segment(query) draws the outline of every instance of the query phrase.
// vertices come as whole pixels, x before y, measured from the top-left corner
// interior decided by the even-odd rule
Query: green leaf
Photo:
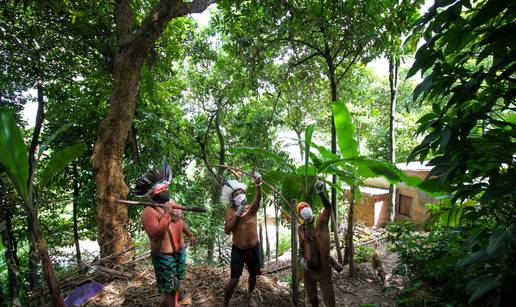
[[[468,285],[468,290],[474,290],[474,291],[469,300],[468,303],[471,304],[489,291],[500,286],[501,284],[500,279],[501,281],[501,275],[493,276],[487,275],[483,275],[471,281]]]
[[[36,160],[39,160],[42,154],[48,147],[51,142],[60,134],[66,130],[72,125],[70,123],[61,127],[57,130],[49,137],[47,139],[40,147],[38,151],[36,156]]]
[[[406,175],[403,171],[390,163],[386,161],[365,158],[363,157],[359,157],[353,159],[359,167],[359,172],[360,176],[367,178],[378,177],[380,176],[385,178],[389,182],[394,184],[396,183],[403,182],[410,186],[418,186],[423,181],[419,178],[414,176],[410,176]]]
[[[467,266],[474,263],[482,262],[486,262],[501,257],[503,253],[502,254],[503,251],[499,249],[495,253],[489,254],[487,253],[486,249],[480,249],[468,256],[458,262],[457,265],[462,267]]]
[[[499,229],[492,234],[490,238],[488,246],[486,250],[488,254],[492,254],[500,250],[505,249],[506,243],[516,239],[514,235],[516,228],[516,224],[511,224],[510,226],[504,229]]]
[[[344,103],[336,103],[332,105],[333,109],[333,112],[338,143],[341,153],[344,158],[350,158],[358,156],[358,145],[354,137],[355,129],[348,109]]]
[[[271,160],[278,164],[283,164],[285,161],[285,157],[282,156],[278,154],[261,148],[251,147],[233,147],[235,148],[230,148],[229,147],[228,152],[232,153],[236,153],[255,154],[260,156],[260,157],[272,159]]]
[[[315,127],[315,125],[311,124],[306,127],[305,134],[305,144],[304,148],[305,154],[304,152],[305,161],[305,165],[308,165],[309,161],[309,156],[312,137]]]
[[[314,176],[316,175],[318,170],[315,166],[311,165],[303,165],[296,169],[296,172],[300,175],[304,176],[305,178],[305,182],[309,175],[310,176]]]
[[[322,146],[320,146],[314,143],[312,143],[312,147],[316,148],[324,159],[332,161],[332,160],[336,160],[341,158],[326,148]]]
[[[28,152],[22,136],[22,133],[20,129],[17,125],[12,114],[6,110],[0,109],[0,162],[4,167],[9,178],[17,191],[26,202],[28,201],[27,184],[29,171],[28,160]]]
[[[45,187],[51,180],[54,175],[55,174],[63,169],[71,162],[75,159],[83,152],[86,147],[84,143],[79,143],[74,145],[67,147],[60,151],[54,153],[51,158],[46,167],[42,173],[40,183],[40,187]]]

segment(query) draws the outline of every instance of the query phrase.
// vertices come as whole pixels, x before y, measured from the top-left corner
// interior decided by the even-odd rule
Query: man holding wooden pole
[[[161,204],[163,206],[153,206],[152,204],[145,207],[141,215],[141,221],[144,229],[150,239],[152,263],[154,267],[157,285],[159,292],[163,294],[163,305],[168,307],[171,306],[178,306],[179,293],[180,289],[180,282],[184,276],[186,268],[186,251],[182,234],[184,233],[189,237],[191,246],[195,245],[195,238],[188,228],[188,226],[182,218],[182,210],[178,208],[174,201],[170,199],[168,186],[171,180],[171,175],[170,166],[164,164],[162,171],[151,170],[137,180],[133,193],[137,195],[145,195],[149,197],[151,201]]]
[[[305,202],[300,202],[296,207],[296,211],[301,217],[301,224],[298,228],[299,246],[300,264],[304,271],[304,283],[311,306],[315,307],[319,306],[319,301],[317,295],[317,283],[321,289],[324,303],[326,307],[335,307],[335,301],[331,269],[334,261],[330,255],[330,234],[328,224],[331,213],[331,204],[326,195],[323,182],[317,180],[316,187],[317,192],[321,198],[324,208],[317,218],[316,226],[311,206]]]

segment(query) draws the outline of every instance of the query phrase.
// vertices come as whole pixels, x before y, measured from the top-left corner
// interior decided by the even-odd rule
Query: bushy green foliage
[[[456,266],[459,256],[457,248],[464,239],[460,233],[444,227],[437,228],[430,232],[425,232],[409,222],[399,222],[391,224],[387,227],[388,233],[387,241],[391,251],[399,254],[399,261],[392,273],[405,277],[408,281],[399,302],[403,305],[420,304],[439,304],[451,301],[465,303],[467,297],[464,287],[457,286],[457,281],[464,280],[464,269]]]
[[[435,264],[429,270],[409,271],[425,279],[437,273],[450,269],[453,274],[447,283],[436,284],[436,291],[440,298],[450,298],[466,292],[469,297],[467,304],[504,305],[516,301],[516,295],[513,290],[516,284],[516,235],[515,230],[516,193],[515,140],[514,71],[516,60],[512,36],[516,12],[511,2],[498,0],[484,0],[476,1],[453,0],[449,1],[437,1],[420,21],[414,35],[422,35],[426,42],[417,50],[415,63],[409,72],[409,76],[419,71],[426,77],[414,90],[414,96],[429,100],[433,103],[432,111],[420,118],[418,133],[426,134],[425,139],[412,153],[409,159],[417,158],[422,161],[433,155],[429,163],[433,168],[422,187],[436,191],[445,191],[451,197],[432,209],[432,230],[425,242],[432,242],[433,236],[441,236],[441,225],[454,226],[452,234],[458,236],[449,238],[447,253],[427,254],[434,249],[426,251],[427,257],[435,257],[434,261],[424,264],[425,268]],[[460,272],[466,274],[463,279]]]
[[[400,298],[400,303],[407,305],[424,303],[428,305],[450,303],[461,305],[467,305],[483,296],[482,303],[496,302],[501,303],[511,300],[515,275],[512,269],[515,259],[513,251],[516,234],[516,225],[512,224],[507,230],[500,226],[496,226],[494,231],[489,230],[489,226],[470,228],[456,228],[440,225],[433,225],[428,233],[410,222],[399,222],[391,224],[387,227],[389,234],[387,241],[392,252],[396,252],[401,257],[398,264],[392,273],[405,277],[407,281],[403,294]]]
[[[287,251],[291,249],[291,235],[287,233],[280,233],[279,240],[279,246],[278,255],[282,255]]]
[[[371,246],[365,245],[361,245],[363,246],[357,246],[355,249],[355,261],[359,263],[363,262],[367,262],[371,261],[372,256],[375,250],[375,248]]]

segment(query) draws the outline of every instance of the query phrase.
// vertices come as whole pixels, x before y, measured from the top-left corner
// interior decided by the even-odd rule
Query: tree
[[[347,75],[355,63],[361,62],[367,62],[381,52],[384,44],[384,26],[389,17],[386,8],[394,3],[385,4],[381,1],[327,1],[290,2],[267,1],[263,2],[249,1],[232,6],[221,2],[221,8],[226,11],[229,32],[233,33],[236,41],[249,50],[242,50],[252,58],[260,58],[263,50],[271,49],[281,54],[291,67],[302,65],[311,65],[315,71],[320,71],[324,73],[331,93],[331,103],[339,101],[338,85]],[[335,187],[337,177],[333,175],[332,184],[332,194],[331,198],[334,216],[336,212],[337,195]],[[332,118],[332,152],[336,154],[337,144],[334,123]],[[338,245],[339,261],[343,261]],[[234,17],[237,12],[238,18]]]
[[[514,71],[516,64],[516,57],[513,37],[516,13],[511,2],[493,0],[476,1],[443,1],[435,3],[421,19],[414,35],[422,32],[425,42],[416,52],[416,60],[409,72],[409,76],[419,71],[426,77],[414,90],[414,98],[420,97],[433,101],[432,110],[419,119],[420,126],[417,132],[426,134],[424,140],[413,151],[410,158],[424,161],[430,154],[434,155],[429,163],[433,168],[424,184],[436,190],[446,191],[451,197],[441,205],[434,218],[441,216],[455,217],[456,228],[464,239],[454,243],[453,256],[462,260],[451,264],[462,272],[448,285],[438,285],[444,289],[461,289],[470,295],[468,304],[477,304],[497,302],[501,305],[509,304],[515,300],[513,288],[514,283],[516,228],[514,212],[516,212],[515,185],[516,171],[514,157],[516,150],[515,138]],[[444,260],[440,265],[448,265]]]
[[[16,125],[14,119],[10,113],[4,110],[0,109],[0,120],[2,128],[0,132],[0,164],[2,164],[6,173],[19,194],[24,199],[24,207],[28,214],[29,226],[32,235],[37,243],[37,248],[43,264],[43,269],[51,295],[54,304],[58,306],[65,306],[64,305],[49,256],[46,244],[34,206],[33,194],[34,180],[34,176],[37,162],[40,157],[42,152],[48,147],[48,143],[42,145],[36,156],[36,147],[34,144],[38,142],[39,134],[43,119],[42,104],[38,109],[37,122],[31,146],[27,151],[20,130]],[[84,149],[84,145],[79,143],[60,152],[55,153],[45,169],[40,185],[44,187],[52,175],[62,169]]]
[[[387,47],[386,54],[389,64],[389,78],[390,100],[389,129],[389,162],[394,164],[396,161],[395,151],[396,153],[395,134],[395,121],[396,105],[398,94],[398,81],[400,64],[400,60],[405,52],[401,41],[402,37],[408,33],[419,17],[418,10],[423,1],[415,1],[411,3],[404,1],[395,1],[395,5],[388,8],[388,14],[392,16],[386,24]],[[396,218],[395,198],[396,194],[395,185],[389,184],[388,209],[388,213],[392,222]],[[413,40],[412,45],[415,45],[417,42]]]
[[[127,209],[114,203],[116,198],[125,198],[128,192],[120,163],[125,147],[125,142],[133,121],[136,104],[136,95],[142,68],[145,60],[157,39],[161,36],[166,26],[171,19],[204,11],[214,0],[199,0],[188,2],[163,0],[152,7],[139,26],[135,22],[129,1],[121,0],[115,2],[116,45],[117,49],[114,58],[112,89],[107,114],[100,125],[92,159],[93,167],[96,173],[97,191],[97,205],[98,239],[101,253],[101,257],[117,253],[132,245],[132,241],[126,228],[127,218]],[[114,258],[114,263],[119,263],[131,256],[127,253]]]

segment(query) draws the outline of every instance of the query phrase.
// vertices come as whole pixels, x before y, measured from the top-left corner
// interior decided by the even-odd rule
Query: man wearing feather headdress
[[[178,298],[180,290],[180,282],[184,276],[186,267],[186,251],[184,245],[183,232],[189,237],[191,246],[195,245],[195,238],[182,218],[182,213],[180,209],[174,209],[173,206],[177,204],[170,199],[169,190],[169,185],[171,181],[171,170],[169,165],[164,163],[161,171],[152,169],[138,179],[133,190],[134,194],[148,197],[152,201],[169,205],[164,207],[160,207],[146,206],[141,215],[141,221],[144,229],[150,239],[152,263],[154,267],[157,285],[159,292],[163,294],[163,306],[174,306],[178,305]]]
[[[261,176],[257,173],[253,173],[253,180],[256,187],[256,192],[253,202],[249,205],[246,204],[246,194],[247,186],[236,180],[227,180],[222,188],[221,197],[221,202],[227,206],[225,221],[224,230],[227,235],[232,234],[231,269],[231,277],[225,289],[224,300],[224,306],[228,306],[230,299],[242,273],[244,264],[246,265],[249,273],[248,288],[248,302],[251,307],[257,305],[252,296],[256,283],[256,276],[261,274],[261,269],[263,265],[260,250],[261,246],[258,240],[257,227],[257,212],[259,208],[261,199],[261,185],[262,181]]]

